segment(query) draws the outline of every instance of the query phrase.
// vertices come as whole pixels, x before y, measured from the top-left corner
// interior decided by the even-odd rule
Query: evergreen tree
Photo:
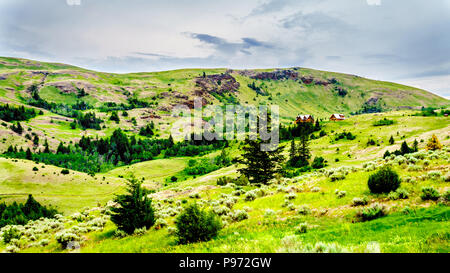
[[[169,145],[167,146],[172,147],[174,146],[174,141],[172,135],[170,135],[168,141],[169,139]]]
[[[298,149],[298,154],[299,160],[297,164],[297,166],[301,167],[309,165],[308,161],[311,157],[311,155],[309,147],[309,136],[307,131],[303,130],[302,130],[300,134],[300,145]]]
[[[39,144],[39,139],[38,135],[35,135],[33,139],[33,144],[34,146],[38,146]]]
[[[400,151],[402,155],[404,155],[410,153],[411,153],[411,148],[409,148],[409,147],[406,142],[407,141],[404,141],[401,146],[401,147]]]
[[[416,138],[413,144],[413,149],[412,147],[413,152],[417,152],[418,150],[418,144],[419,144]]]
[[[275,151],[261,151],[261,144],[263,143],[260,139],[256,140],[251,140],[247,139],[243,148],[242,158],[238,161],[245,166],[238,171],[250,179],[248,180],[252,183],[258,183],[267,184],[275,175],[281,171],[281,164],[284,158],[281,154],[282,148],[278,147]]]
[[[295,139],[292,139],[290,148],[289,153],[289,161],[290,163],[295,162],[298,160],[297,151],[298,153],[295,143]]]
[[[389,140],[389,144],[392,145],[396,142],[395,141],[392,135]]]
[[[47,140],[46,138],[44,145],[44,149],[43,153],[50,153],[49,145]]]
[[[32,160],[32,153],[29,147],[26,151],[26,159],[28,160]]]
[[[111,218],[112,222],[116,224],[119,229],[129,234],[133,233],[135,229],[144,228],[142,227],[149,228],[154,225],[155,221],[154,215],[154,211],[152,207],[152,200],[147,197],[147,193],[142,186],[142,182],[133,177],[127,181],[127,194],[116,196],[115,201],[121,206],[112,208],[112,213]]]
[[[118,115],[117,111],[113,111],[111,114],[110,120],[113,121],[114,121],[118,124],[120,121],[119,115]]]

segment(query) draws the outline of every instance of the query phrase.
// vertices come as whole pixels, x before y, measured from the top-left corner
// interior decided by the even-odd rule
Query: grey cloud
[[[237,52],[241,52],[247,55],[251,55],[249,49],[258,47],[263,48],[270,49],[275,48],[271,44],[264,42],[259,41],[253,38],[245,37],[241,39],[242,43],[237,43],[229,42],[225,39],[207,34],[192,33],[188,33],[189,36],[202,42],[208,44],[213,45],[218,52],[228,54],[233,54]]]

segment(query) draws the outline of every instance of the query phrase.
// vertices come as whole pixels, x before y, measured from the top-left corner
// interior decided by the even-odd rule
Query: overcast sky
[[[194,67],[263,68],[299,66],[355,74],[375,79],[393,81],[417,86],[450,98],[450,0],[222,0],[46,0],[0,0],[0,55],[68,63],[91,69],[110,72],[126,72],[149,71]]]

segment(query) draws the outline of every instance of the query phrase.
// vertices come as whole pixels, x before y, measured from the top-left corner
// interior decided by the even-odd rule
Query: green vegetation
[[[384,119],[376,121],[372,124],[375,126],[386,126],[394,124],[394,122],[395,121],[391,120],[384,118]]]
[[[112,207],[111,210],[112,211],[111,220],[121,230],[131,235],[136,229],[143,228],[149,228],[155,224],[154,212],[152,206],[152,200],[148,198],[145,190],[142,186],[142,182],[139,182],[137,179],[133,178],[127,181],[127,194],[119,195],[115,198],[115,203],[116,201],[119,207]]]
[[[34,109],[26,108],[23,106],[17,107],[11,106],[8,104],[4,105],[0,105],[0,119],[8,122],[15,121],[23,121],[28,120],[35,117],[37,114],[35,110]]]
[[[9,211],[24,205],[30,193],[44,209],[57,208],[60,213],[51,218],[42,218],[37,215],[15,218],[8,212],[11,222],[0,228],[0,252],[70,252],[79,246],[82,252],[449,252],[448,168],[449,144],[448,101],[425,91],[393,83],[374,81],[354,76],[302,68],[253,70],[189,69],[151,73],[116,74],[96,72],[60,64],[51,64],[11,58],[1,58],[0,72],[6,78],[0,82],[1,109],[0,168],[0,198]],[[276,151],[261,151],[262,140],[199,140],[192,134],[186,139],[170,134],[178,120],[191,125],[188,115],[171,115],[172,107],[179,103],[192,106],[193,94],[203,97],[203,105],[278,105],[280,109],[280,145]],[[292,124],[298,114],[312,114],[315,123]],[[331,113],[345,113],[346,119],[338,122],[328,121]],[[203,117],[208,123],[213,117]]]
[[[369,177],[368,184],[369,189],[373,193],[388,193],[397,190],[400,186],[401,181],[397,173],[388,167],[384,167],[373,174]]]
[[[18,204],[14,201],[12,204],[8,205],[4,203],[0,203],[0,228],[1,228],[7,225],[25,225],[28,221],[32,220],[36,220],[42,217],[49,218],[53,218],[57,213],[56,209],[43,206],[35,200],[31,194],[30,194],[25,204]]]
[[[217,215],[212,212],[208,212],[204,210],[200,209],[196,203],[194,203],[185,208],[183,212],[177,217],[175,221],[177,229],[176,234],[178,243],[183,244],[193,243],[201,241],[207,241],[215,237],[218,233],[222,226],[221,222]]]

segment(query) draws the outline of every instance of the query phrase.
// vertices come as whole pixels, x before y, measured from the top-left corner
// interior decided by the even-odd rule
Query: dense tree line
[[[412,147],[409,147],[406,141],[404,141],[401,145],[400,149],[393,152],[392,153],[387,150],[384,155],[384,158],[388,157],[393,154],[394,155],[398,156],[399,155],[403,155],[416,152],[418,151],[418,142],[419,141],[415,140]]]
[[[66,145],[60,143],[55,153],[51,152],[46,141],[43,151],[38,151],[34,153],[29,149],[25,151],[21,148],[10,146],[4,154],[4,156],[31,160],[83,172],[90,173],[104,172],[118,166],[150,160],[163,152],[165,157],[186,156],[194,156],[204,154],[223,147],[224,145],[213,144],[207,145],[193,145],[190,141],[174,142],[171,136],[167,139],[138,139],[134,136],[127,136],[121,129],[117,129],[110,137],[104,138],[96,138],[83,136],[78,143],[71,145]]]
[[[30,195],[29,195],[27,200],[25,204],[19,204],[15,202],[9,205],[4,203],[0,203],[0,228],[9,225],[25,225],[28,221],[32,220],[36,220],[42,217],[47,218],[52,218],[57,213],[56,209],[43,206],[39,203]]]
[[[15,107],[8,104],[4,105],[0,105],[0,119],[8,122],[15,121],[24,121],[36,117],[37,113],[42,114],[44,113],[42,111],[38,112],[33,109],[27,108],[23,106]]]
[[[317,121],[314,123],[304,122],[306,123],[300,123],[288,126],[286,126],[280,125],[280,139],[283,140],[291,140],[305,134],[309,135],[313,133],[321,130],[321,126],[319,120],[315,120]]]

